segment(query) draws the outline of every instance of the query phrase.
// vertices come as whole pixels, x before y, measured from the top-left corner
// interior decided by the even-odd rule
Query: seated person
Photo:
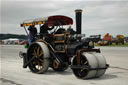
[[[52,30],[54,28],[54,24],[51,28],[49,28],[47,23],[43,24],[40,28],[40,38],[43,38],[43,36],[48,36],[49,35],[48,30]]]

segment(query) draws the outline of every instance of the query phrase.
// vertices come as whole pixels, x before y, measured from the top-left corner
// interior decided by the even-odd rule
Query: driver
[[[51,28],[49,28],[47,23],[44,23],[40,28],[40,38],[43,38],[43,36],[47,35],[45,36],[49,35],[48,30],[52,30],[54,28],[54,24]]]

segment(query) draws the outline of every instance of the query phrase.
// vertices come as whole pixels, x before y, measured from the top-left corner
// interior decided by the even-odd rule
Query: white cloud
[[[106,0],[102,1],[98,0],[85,0],[87,1],[82,0],[78,0],[72,1],[74,0],[66,1],[60,1],[52,0],[48,1],[36,0],[27,0],[27,3],[26,0],[23,1],[19,0],[20,1],[12,0],[14,1],[3,0],[2,3],[2,16],[1,14],[2,20],[2,24],[4,24],[2,27],[2,33],[10,33],[8,32],[15,33],[20,33],[24,34],[25,33],[24,30],[22,29],[23,31],[19,30],[20,22],[27,19],[36,18],[45,16],[56,15],[56,14],[59,15],[59,14],[68,16],[74,19],[74,23],[73,27],[75,28],[75,15],[74,10],[78,8],[81,8],[83,11],[82,25],[83,29],[83,33],[90,34],[103,34],[107,32],[113,33],[115,35],[121,33],[128,35],[128,1],[122,0],[124,1]],[[14,29],[16,30],[14,31],[10,30],[10,27]],[[5,25],[6,23],[6,27]],[[11,31],[8,31],[9,30]]]

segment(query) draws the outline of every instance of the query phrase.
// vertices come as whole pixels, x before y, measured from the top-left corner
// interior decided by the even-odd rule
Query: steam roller
[[[82,30],[81,26],[82,22],[82,11],[81,9],[77,9],[76,11],[75,9],[76,19],[76,31],[72,29],[71,24],[72,26],[73,22],[72,18],[62,15],[56,15],[40,18],[30,20],[26,21],[26,19],[21,25],[22,28],[23,26],[26,31],[25,27],[33,25],[38,25],[40,26],[46,24],[54,27],[53,32],[49,33],[43,33],[43,37],[42,38],[42,33],[39,33],[39,35],[35,36],[36,41],[29,45],[26,52],[25,53],[21,52],[19,54],[23,59],[23,68],[29,68],[31,72],[39,74],[47,72],[47,71],[49,67],[53,69],[55,71],[60,72],[64,71],[70,67],[77,78],[83,79],[87,79],[99,77],[103,75],[104,75],[106,70],[109,66],[110,65],[106,64],[106,61],[103,55],[101,55],[100,49],[95,48],[94,43],[97,38],[87,37],[85,37],[85,34],[82,34]],[[65,25],[69,25],[69,28],[65,28]],[[44,29],[44,30],[48,31],[45,29]],[[28,35],[27,31],[26,32]]]

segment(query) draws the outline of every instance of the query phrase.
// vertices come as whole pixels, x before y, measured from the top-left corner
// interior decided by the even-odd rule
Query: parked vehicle
[[[104,46],[107,45],[112,45],[112,35],[111,35],[108,33],[106,33],[103,37],[103,39],[102,40],[98,42],[98,45]]]
[[[124,38],[125,40],[124,35],[117,35],[116,38],[116,42],[115,42],[118,46],[119,43],[124,44]]]

